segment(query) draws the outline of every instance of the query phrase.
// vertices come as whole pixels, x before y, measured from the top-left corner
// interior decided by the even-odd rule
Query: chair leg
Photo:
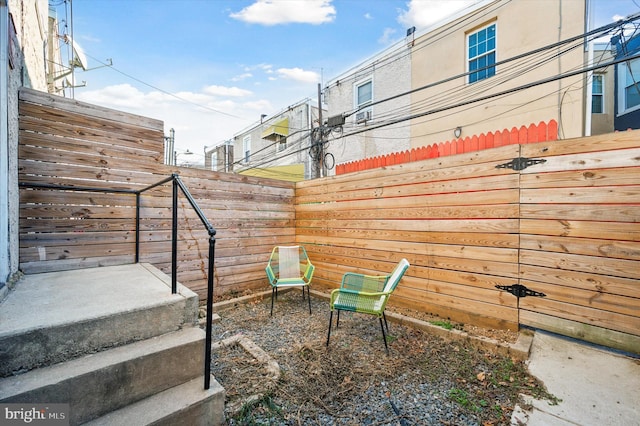
[[[339,326],[339,319],[340,315],[340,311],[338,308],[337,313],[337,317],[336,326],[336,330]]]
[[[385,313],[383,312],[384,323],[387,331],[388,333],[389,329]]]
[[[309,286],[306,286],[307,292],[307,296],[309,307],[309,313],[311,316],[311,303],[310,294],[310,290]],[[304,293],[304,286],[303,288],[303,295]]]
[[[271,317],[273,313],[274,297],[274,293],[275,294],[277,298],[277,287],[272,287],[271,304],[271,315],[270,313]]]
[[[384,340],[385,349],[388,356],[389,352],[387,344],[386,336],[382,318],[379,318],[382,332],[383,336],[383,342]]]
[[[329,345],[329,341],[331,332],[332,322],[333,310],[331,310],[330,313],[329,325],[327,339],[326,344],[327,348]]]

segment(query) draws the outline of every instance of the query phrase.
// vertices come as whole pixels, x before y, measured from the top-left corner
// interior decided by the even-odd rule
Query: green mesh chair
[[[315,268],[309,259],[303,246],[276,246],[272,252],[266,270],[267,277],[272,288],[271,303],[271,316],[273,312],[274,298],[277,299],[277,294],[278,288],[287,288],[301,286],[304,300],[305,296],[305,287],[307,292],[307,297],[309,300],[309,312],[311,315],[311,304],[309,291],[309,287]]]
[[[390,275],[371,276],[349,272],[343,275],[340,288],[333,290],[331,294],[330,305],[331,310],[329,324],[329,328],[326,345],[329,345],[332,324],[333,310],[337,311],[336,327],[338,329],[340,310],[363,313],[377,316],[380,321],[385,348],[388,355],[388,350],[385,327],[388,333],[388,325],[384,311],[389,298],[409,266],[407,259],[402,259]]]

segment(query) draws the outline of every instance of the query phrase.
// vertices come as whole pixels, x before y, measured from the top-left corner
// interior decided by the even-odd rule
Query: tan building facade
[[[585,111],[583,99],[585,92],[585,76],[580,74],[562,79],[553,78],[581,69],[584,65],[585,51],[584,40],[580,39],[565,43],[561,42],[585,34],[586,24],[585,1],[546,0],[543,7],[535,1],[500,1],[486,2],[474,11],[416,38],[412,54],[411,79],[414,92],[411,96],[412,114],[415,118],[411,121],[411,147],[417,147],[453,139],[455,130],[462,137],[552,120],[558,121],[560,139],[584,135]],[[534,83],[551,80],[543,85]]]

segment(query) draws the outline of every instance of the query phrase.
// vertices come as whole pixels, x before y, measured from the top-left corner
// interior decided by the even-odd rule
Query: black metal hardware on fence
[[[529,289],[525,286],[520,284],[515,284],[507,286],[498,285],[494,286],[498,289],[506,291],[512,294],[518,298],[529,296],[540,297],[546,297],[546,294]]]
[[[55,189],[69,191],[131,194],[136,196],[135,248],[135,263],[139,263],[140,251],[140,209],[142,193],[172,181],[172,255],[171,288],[172,295],[177,293],[177,246],[178,224],[178,189],[180,189],[204,225],[209,235],[209,252],[207,282],[206,325],[204,379],[204,389],[210,389],[210,382],[212,331],[212,323],[213,315],[212,310],[214,286],[213,281],[214,274],[215,238],[216,231],[204,214],[178,175],[174,174],[158,182],[139,190],[115,189],[48,184],[20,182],[18,186],[37,189]]]
[[[521,171],[532,165],[545,163],[547,161],[544,159],[532,159],[523,157],[515,158],[509,162],[494,166],[497,168],[509,168],[516,171]]]

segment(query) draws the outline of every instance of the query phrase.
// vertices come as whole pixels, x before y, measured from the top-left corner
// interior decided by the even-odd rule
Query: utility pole
[[[312,120],[310,124],[311,128],[310,137],[310,142],[309,155],[311,159],[310,169],[311,167],[311,178],[314,179],[322,176],[322,117],[321,102],[318,98],[320,108],[319,109],[319,125],[315,128]],[[318,97],[320,97],[320,85],[318,85]]]
[[[325,164],[325,151],[326,137],[330,128],[336,126],[341,126],[344,122],[344,118],[342,115],[335,117],[329,117],[328,124],[326,127],[323,121],[321,93],[321,84],[318,84],[318,117],[319,123],[318,127],[311,129],[310,143],[311,143],[309,154],[313,162],[312,166],[312,178],[324,177],[326,173],[327,164]],[[333,156],[329,154],[332,160]],[[328,167],[333,167],[333,164]]]
[[[317,153],[318,157],[317,162],[318,162],[318,166],[319,177],[324,177],[323,163],[324,151],[324,127],[322,113],[321,87],[322,85],[318,82],[318,106],[319,126],[318,141],[317,139],[318,146]]]

